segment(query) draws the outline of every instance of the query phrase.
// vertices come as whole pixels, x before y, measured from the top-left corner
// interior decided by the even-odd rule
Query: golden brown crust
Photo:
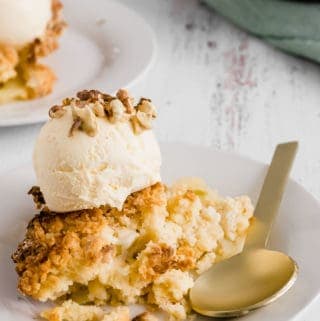
[[[165,192],[166,188],[165,185],[159,182],[153,185],[153,186],[131,194],[128,197],[125,203],[121,212],[118,212],[119,215],[123,214],[129,217],[133,217],[137,216],[137,213],[148,213],[150,209],[157,206],[161,207],[166,205],[166,197]],[[113,208],[112,211],[114,212],[117,210]],[[138,218],[140,217],[135,217]]]
[[[121,211],[105,205],[99,208],[59,214],[51,212],[45,208],[29,223],[24,241],[20,244],[13,257],[19,277],[19,288],[22,293],[43,301],[61,298],[71,298],[79,303],[114,304],[148,303],[157,305],[178,319],[184,319],[189,310],[187,294],[193,283],[194,276],[207,270],[214,262],[238,253],[242,247],[253,210],[251,202],[247,197],[229,198],[221,198],[217,194],[205,189],[198,193],[198,187],[181,187],[168,188],[160,182],[150,187],[132,194],[128,197]]]
[[[173,248],[165,244],[156,244],[150,243],[152,244],[148,244],[147,248],[141,252],[137,259],[139,265],[138,270],[141,275],[143,279],[150,281],[154,280],[156,276],[167,271],[170,267],[174,265],[175,261],[175,252]]]
[[[19,285],[19,289],[24,293],[33,297],[37,298],[39,288],[42,282],[46,280],[50,277],[55,277],[55,270],[60,270],[61,267],[69,268],[74,264],[73,260],[79,260],[88,266],[108,261],[113,252],[112,246],[105,245],[99,237],[95,237],[102,228],[105,223],[105,219],[103,211],[99,209],[81,211],[65,214],[60,214],[43,211],[34,218],[28,225],[25,239],[19,246],[17,250],[12,257],[16,265],[16,270],[20,276]]]
[[[142,278],[150,282],[154,280],[158,276],[164,273],[170,269],[178,269],[183,271],[192,270],[195,265],[195,260],[194,253],[192,249],[193,248],[181,246],[176,249],[164,243],[156,243],[150,242],[147,246],[145,250],[141,251],[137,258],[138,270]]]
[[[159,203],[159,194],[164,192],[163,186],[160,183],[133,194],[126,202],[125,209],[121,212],[113,208],[105,207],[65,213],[57,213],[51,212],[46,209],[42,211],[32,219],[28,225],[26,235],[24,241],[20,243],[12,258],[16,265],[16,270],[20,277],[18,286],[21,292],[35,298],[39,298],[39,290],[43,282],[51,278],[51,282],[55,283],[55,278],[58,278],[61,268],[71,269],[77,260],[86,266],[92,266],[101,263],[107,262],[113,254],[114,248],[104,243],[99,234],[111,221],[116,222],[121,215],[138,215],[143,208],[144,212]],[[134,213],[129,209],[135,209]]]

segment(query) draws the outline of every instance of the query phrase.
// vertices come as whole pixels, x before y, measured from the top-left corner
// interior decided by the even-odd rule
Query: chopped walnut
[[[69,131],[69,137],[72,137],[74,133],[74,131],[80,128],[82,124],[82,120],[78,117],[77,116],[74,120],[72,125]]]
[[[139,102],[135,107],[136,113],[136,115],[131,118],[131,122],[134,132],[137,134],[141,133],[144,129],[151,129],[152,127],[152,121],[156,116],[156,110],[150,99],[145,98],[141,98]]]
[[[67,106],[71,104],[72,99],[70,98],[65,98],[64,100],[63,98],[62,104],[63,106]]]
[[[98,117],[103,117],[105,116],[105,112],[104,107],[100,102],[95,102],[93,105],[92,109],[93,109],[94,114]]]
[[[82,91],[77,93],[77,96],[80,100],[90,102],[94,102],[99,101],[101,102],[106,101],[104,102],[111,101],[109,100],[116,98],[108,94],[103,93],[97,90],[84,90]]]
[[[94,113],[90,108],[86,107],[73,107],[72,112],[72,114],[74,121],[70,131],[70,136],[72,136],[74,131],[74,130],[78,129],[82,130],[90,136],[95,136],[95,135],[97,131],[97,125],[96,118]]]
[[[114,99],[110,102],[110,106],[111,114],[109,118],[109,120],[113,123],[114,123],[122,119],[123,119],[124,114],[125,112],[125,108],[122,102],[118,99]]]
[[[97,124],[96,117],[102,118],[106,117],[109,122],[114,123],[121,121],[130,121],[133,130],[135,134],[139,134],[144,130],[152,128],[152,121],[156,116],[156,110],[150,99],[145,98],[141,98],[137,105],[134,106],[134,100],[125,89],[121,89],[116,93],[116,97],[101,92],[97,90],[85,90],[78,92],[76,98],[67,98],[62,101],[62,105],[58,106],[58,105],[52,107],[49,112],[49,116],[52,118],[59,118],[63,116],[67,110],[64,107],[70,106],[72,110],[73,122],[69,132],[69,136],[72,136],[75,130],[81,130],[85,132],[90,136],[95,136],[97,131]]]
[[[134,132],[137,134],[141,133],[144,129],[151,129],[152,127],[152,121],[155,116],[154,115],[153,110],[149,109],[148,112],[146,112],[141,110],[137,110],[136,115],[135,115],[131,118],[131,122]]]
[[[28,195],[32,195],[34,203],[35,203],[37,209],[41,209],[45,204],[45,200],[43,195],[41,191],[39,186],[32,186],[30,190],[28,191]]]
[[[129,95],[128,91],[123,89],[119,89],[116,95],[117,97],[123,104],[126,108],[126,112],[129,114],[133,113],[134,111],[133,102],[134,102],[132,97]]]
[[[151,117],[147,114],[143,112],[139,111],[138,111],[136,115],[139,122],[142,127],[146,129],[151,129],[152,127],[152,117]]]
[[[87,106],[87,102],[80,100],[72,99],[70,104],[72,107],[83,108]]]
[[[87,107],[81,108],[74,107],[72,111],[72,115],[81,119],[82,123],[80,128],[90,136],[95,136],[95,135],[97,131],[97,121],[92,109],[91,109]]]
[[[52,106],[49,110],[49,117],[54,118],[58,118],[62,117],[65,113],[65,111],[63,107],[64,106],[54,105],[56,106]]]
[[[143,128],[140,123],[136,115],[135,115],[131,117],[130,120],[132,127],[133,131],[135,134],[139,134],[142,133],[143,129]]]
[[[83,91],[78,92],[76,96],[81,100],[87,100],[91,98],[91,91],[87,90],[83,90]]]
[[[142,98],[141,98],[137,106],[136,107],[137,110],[141,112],[145,113],[152,118],[156,118],[157,115],[155,106],[152,103],[150,99]]]
[[[95,90],[84,90],[82,91],[77,93],[77,97],[81,100],[85,101],[89,100],[96,101],[101,97],[101,93],[99,91]]]

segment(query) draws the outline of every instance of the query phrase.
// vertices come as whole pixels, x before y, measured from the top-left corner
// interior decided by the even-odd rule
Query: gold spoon
[[[283,253],[266,249],[273,221],[278,211],[283,194],[298,146],[298,142],[291,142],[278,145],[275,152],[261,191],[260,196],[254,214],[254,220],[249,230],[245,246],[243,252],[229,259],[216,264],[198,278],[190,292],[190,299],[193,310],[201,314],[213,317],[233,317],[245,315],[252,310],[262,307],[276,300],[287,291],[294,283],[297,277],[298,267],[293,259]]]

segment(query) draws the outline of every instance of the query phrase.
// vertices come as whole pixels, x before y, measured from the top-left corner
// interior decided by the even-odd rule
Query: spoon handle
[[[264,247],[267,245],[273,222],[278,212],[293,162],[294,161],[298,146],[298,142],[289,142],[287,143],[279,144],[274,153],[273,158],[264,181],[263,185],[254,213],[254,220],[249,230],[245,246],[245,248],[252,247]]]

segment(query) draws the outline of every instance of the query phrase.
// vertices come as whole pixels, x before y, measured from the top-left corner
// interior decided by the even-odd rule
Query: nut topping
[[[105,116],[105,112],[104,108],[102,104],[98,102],[95,102],[93,105],[92,109],[93,109],[94,114],[98,117],[103,117]]]
[[[70,135],[72,136],[75,129],[83,130],[85,132],[90,136],[95,136],[95,135],[97,131],[97,126],[96,117],[92,109],[88,108],[88,106],[80,108],[78,107],[74,107],[72,111],[72,114],[74,121],[70,131]]]
[[[72,125],[69,131],[69,137],[72,137],[75,130],[80,129],[81,125],[82,125],[82,121],[81,121],[80,117],[76,117],[74,120]]]
[[[130,120],[132,127],[133,131],[135,134],[139,134],[142,133],[143,129],[143,127],[141,126],[139,121],[136,115],[135,115],[131,117]]]
[[[156,110],[150,99],[145,98],[141,98],[137,105],[134,105],[134,100],[125,89],[121,89],[116,93],[116,97],[101,92],[97,90],[85,90],[78,92],[76,98],[67,98],[62,101],[62,105],[53,106],[49,111],[49,116],[52,118],[61,118],[66,112],[66,107],[70,107],[72,111],[73,123],[69,132],[69,136],[72,136],[76,130],[82,130],[90,136],[95,136],[97,131],[97,118],[106,118],[109,122],[114,123],[122,121],[130,121],[133,130],[135,134],[138,134],[145,130],[152,128],[152,121],[156,116]]]
[[[150,129],[152,128],[152,116],[151,116],[146,113],[139,111],[138,110],[136,116],[140,124],[143,128]]]
[[[152,118],[156,118],[157,115],[155,106],[152,103],[150,99],[142,98],[141,98],[136,108],[137,108],[138,111],[145,113],[151,117]]]
[[[54,105],[56,106],[52,106],[49,110],[49,117],[52,118],[58,118],[62,117],[65,113],[65,111],[62,106]]]
[[[123,89],[119,89],[116,95],[117,97],[123,104],[126,108],[126,112],[130,114],[134,112],[133,102],[134,102],[132,97],[130,97],[129,92]]]

